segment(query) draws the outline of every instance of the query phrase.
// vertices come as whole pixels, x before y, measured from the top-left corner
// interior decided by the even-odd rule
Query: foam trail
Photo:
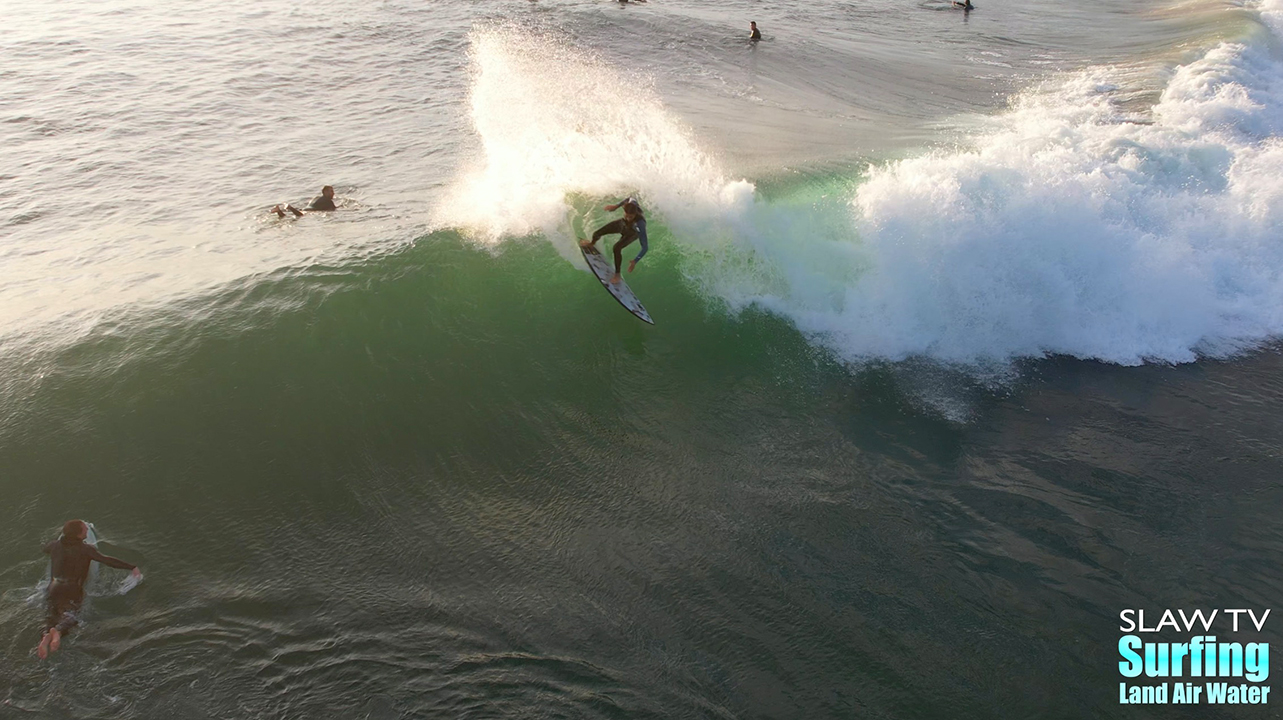
[[[135,576],[131,573],[121,582],[118,588],[116,588],[113,594],[118,595],[124,595],[136,587],[142,582],[143,576]]]

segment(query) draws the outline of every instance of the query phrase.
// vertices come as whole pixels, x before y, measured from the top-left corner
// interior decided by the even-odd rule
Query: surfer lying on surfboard
[[[609,223],[594,232],[591,241],[581,240],[580,245],[586,248],[593,247],[603,235],[618,234],[622,237],[613,247],[615,273],[610,279],[611,284],[618,284],[621,279],[622,249],[635,241],[640,240],[641,250],[628,266],[628,272],[633,272],[637,263],[648,252],[648,240],[646,230],[646,222],[639,205],[633,198],[629,197],[616,204],[604,206],[606,211],[613,211],[622,208],[624,212],[624,217]]]
[[[114,568],[131,570],[135,577],[142,575],[137,566],[122,560],[104,555],[94,545],[84,542],[88,534],[88,525],[82,520],[71,520],[64,524],[62,536],[45,546],[44,552],[50,555],[50,582],[47,593],[48,613],[45,632],[37,649],[38,656],[43,660],[52,652],[58,651],[63,635],[70,631],[78,622],[76,614],[84,600],[85,592],[84,586],[88,577],[91,561],[96,561]]]
[[[327,185],[322,188],[322,194],[311,201],[305,210],[298,209],[287,203],[283,207],[279,204],[271,209],[278,217],[284,219],[286,210],[296,217],[302,217],[306,211],[335,211],[337,207],[334,201],[335,193],[333,186]]]

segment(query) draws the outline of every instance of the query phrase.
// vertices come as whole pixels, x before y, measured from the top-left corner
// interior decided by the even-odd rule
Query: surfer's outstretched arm
[[[646,228],[646,224],[644,218],[639,218],[636,224],[638,236],[638,240],[641,246],[641,250],[630,263],[628,267],[629,273],[633,272],[637,264],[648,251],[648,240]]]
[[[641,250],[631,263],[630,268],[636,264],[648,251],[648,239],[645,218],[639,218],[636,224]]]
[[[131,570],[138,572],[137,566],[120,559],[102,554],[94,545],[86,545],[89,549],[89,557],[93,560],[105,565],[118,569]]]

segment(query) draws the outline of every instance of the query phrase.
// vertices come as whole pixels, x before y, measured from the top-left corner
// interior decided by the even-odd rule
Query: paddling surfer
[[[333,211],[337,209],[334,200],[335,193],[333,186],[327,185],[321,189],[321,195],[312,200],[310,204],[303,210],[298,209],[289,204],[285,204],[283,208],[279,204],[270,209],[280,218],[284,218],[287,210],[296,217],[301,217],[305,211]]]
[[[94,545],[84,542],[88,534],[88,526],[83,520],[70,520],[64,524],[61,537],[46,545],[43,551],[50,556],[50,582],[47,593],[47,616],[44,633],[36,651],[40,659],[46,659],[49,653],[59,651],[62,637],[78,623],[76,613],[82,605],[85,594],[84,586],[88,576],[91,560],[116,568],[130,570],[135,578],[141,577],[141,572],[137,566],[117,558],[104,555]]]
[[[633,272],[637,263],[648,252],[648,241],[646,229],[646,222],[639,205],[633,198],[629,197],[614,205],[607,205],[604,209],[612,212],[622,207],[624,216],[603,226],[594,232],[591,241],[581,239],[580,246],[586,248],[594,248],[597,241],[604,235],[619,234],[621,239],[613,245],[614,265],[615,273],[610,279],[611,284],[618,284],[621,278],[622,250],[635,241],[640,241],[641,250],[629,264],[628,271]]]

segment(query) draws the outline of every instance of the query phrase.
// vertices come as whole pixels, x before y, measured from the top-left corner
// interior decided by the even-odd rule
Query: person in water
[[[312,200],[305,210],[300,210],[288,204],[284,205],[284,208],[279,204],[273,207],[271,211],[277,214],[279,218],[284,218],[287,210],[296,217],[301,217],[305,211],[333,211],[337,209],[334,200],[334,190],[332,186],[326,184],[321,191],[321,195]]]
[[[619,234],[621,239],[613,245],[614,264],[615,274],[609,279],[612,284],[620,283],[621,277],[622,249],[636,241],[640,241],[641,250],[628,266],[628,272],[633,272],[637,263],[648,252],[648,241],[646,229],[646,222],[639,205],[633,198],[629,197],[617,204],[604,206],[606,211],[613,211],[623,208],[624,216],[603,226],[594,232],[591,241],[581,240],[580,245],[585,248],[593,248],[602,235]]]
[[[750,40],[761,40],[762,36],[760,30],[759,30],[755,21],[750,21]]]
[[[971,0],[952,0],[952,6],[961,8],[967,11],[974,9],[974,7]]]
[[[89,528],[83,520],[70,520],[64,524],[61,537],[47,544],[43,549],[50,557],[51,578],[47,594],[47,616],[44,633],[37,649],[39,659],[46,659],[50,653],[58,651],[63,637],[78,623],[76,613],[82,605],[85,594],[84,586],[88,576],[91,560],[116,568],[131,570],[135,578],[142,577],[138,567],[125,561],[101,554],[94,545],[86,543]]]

